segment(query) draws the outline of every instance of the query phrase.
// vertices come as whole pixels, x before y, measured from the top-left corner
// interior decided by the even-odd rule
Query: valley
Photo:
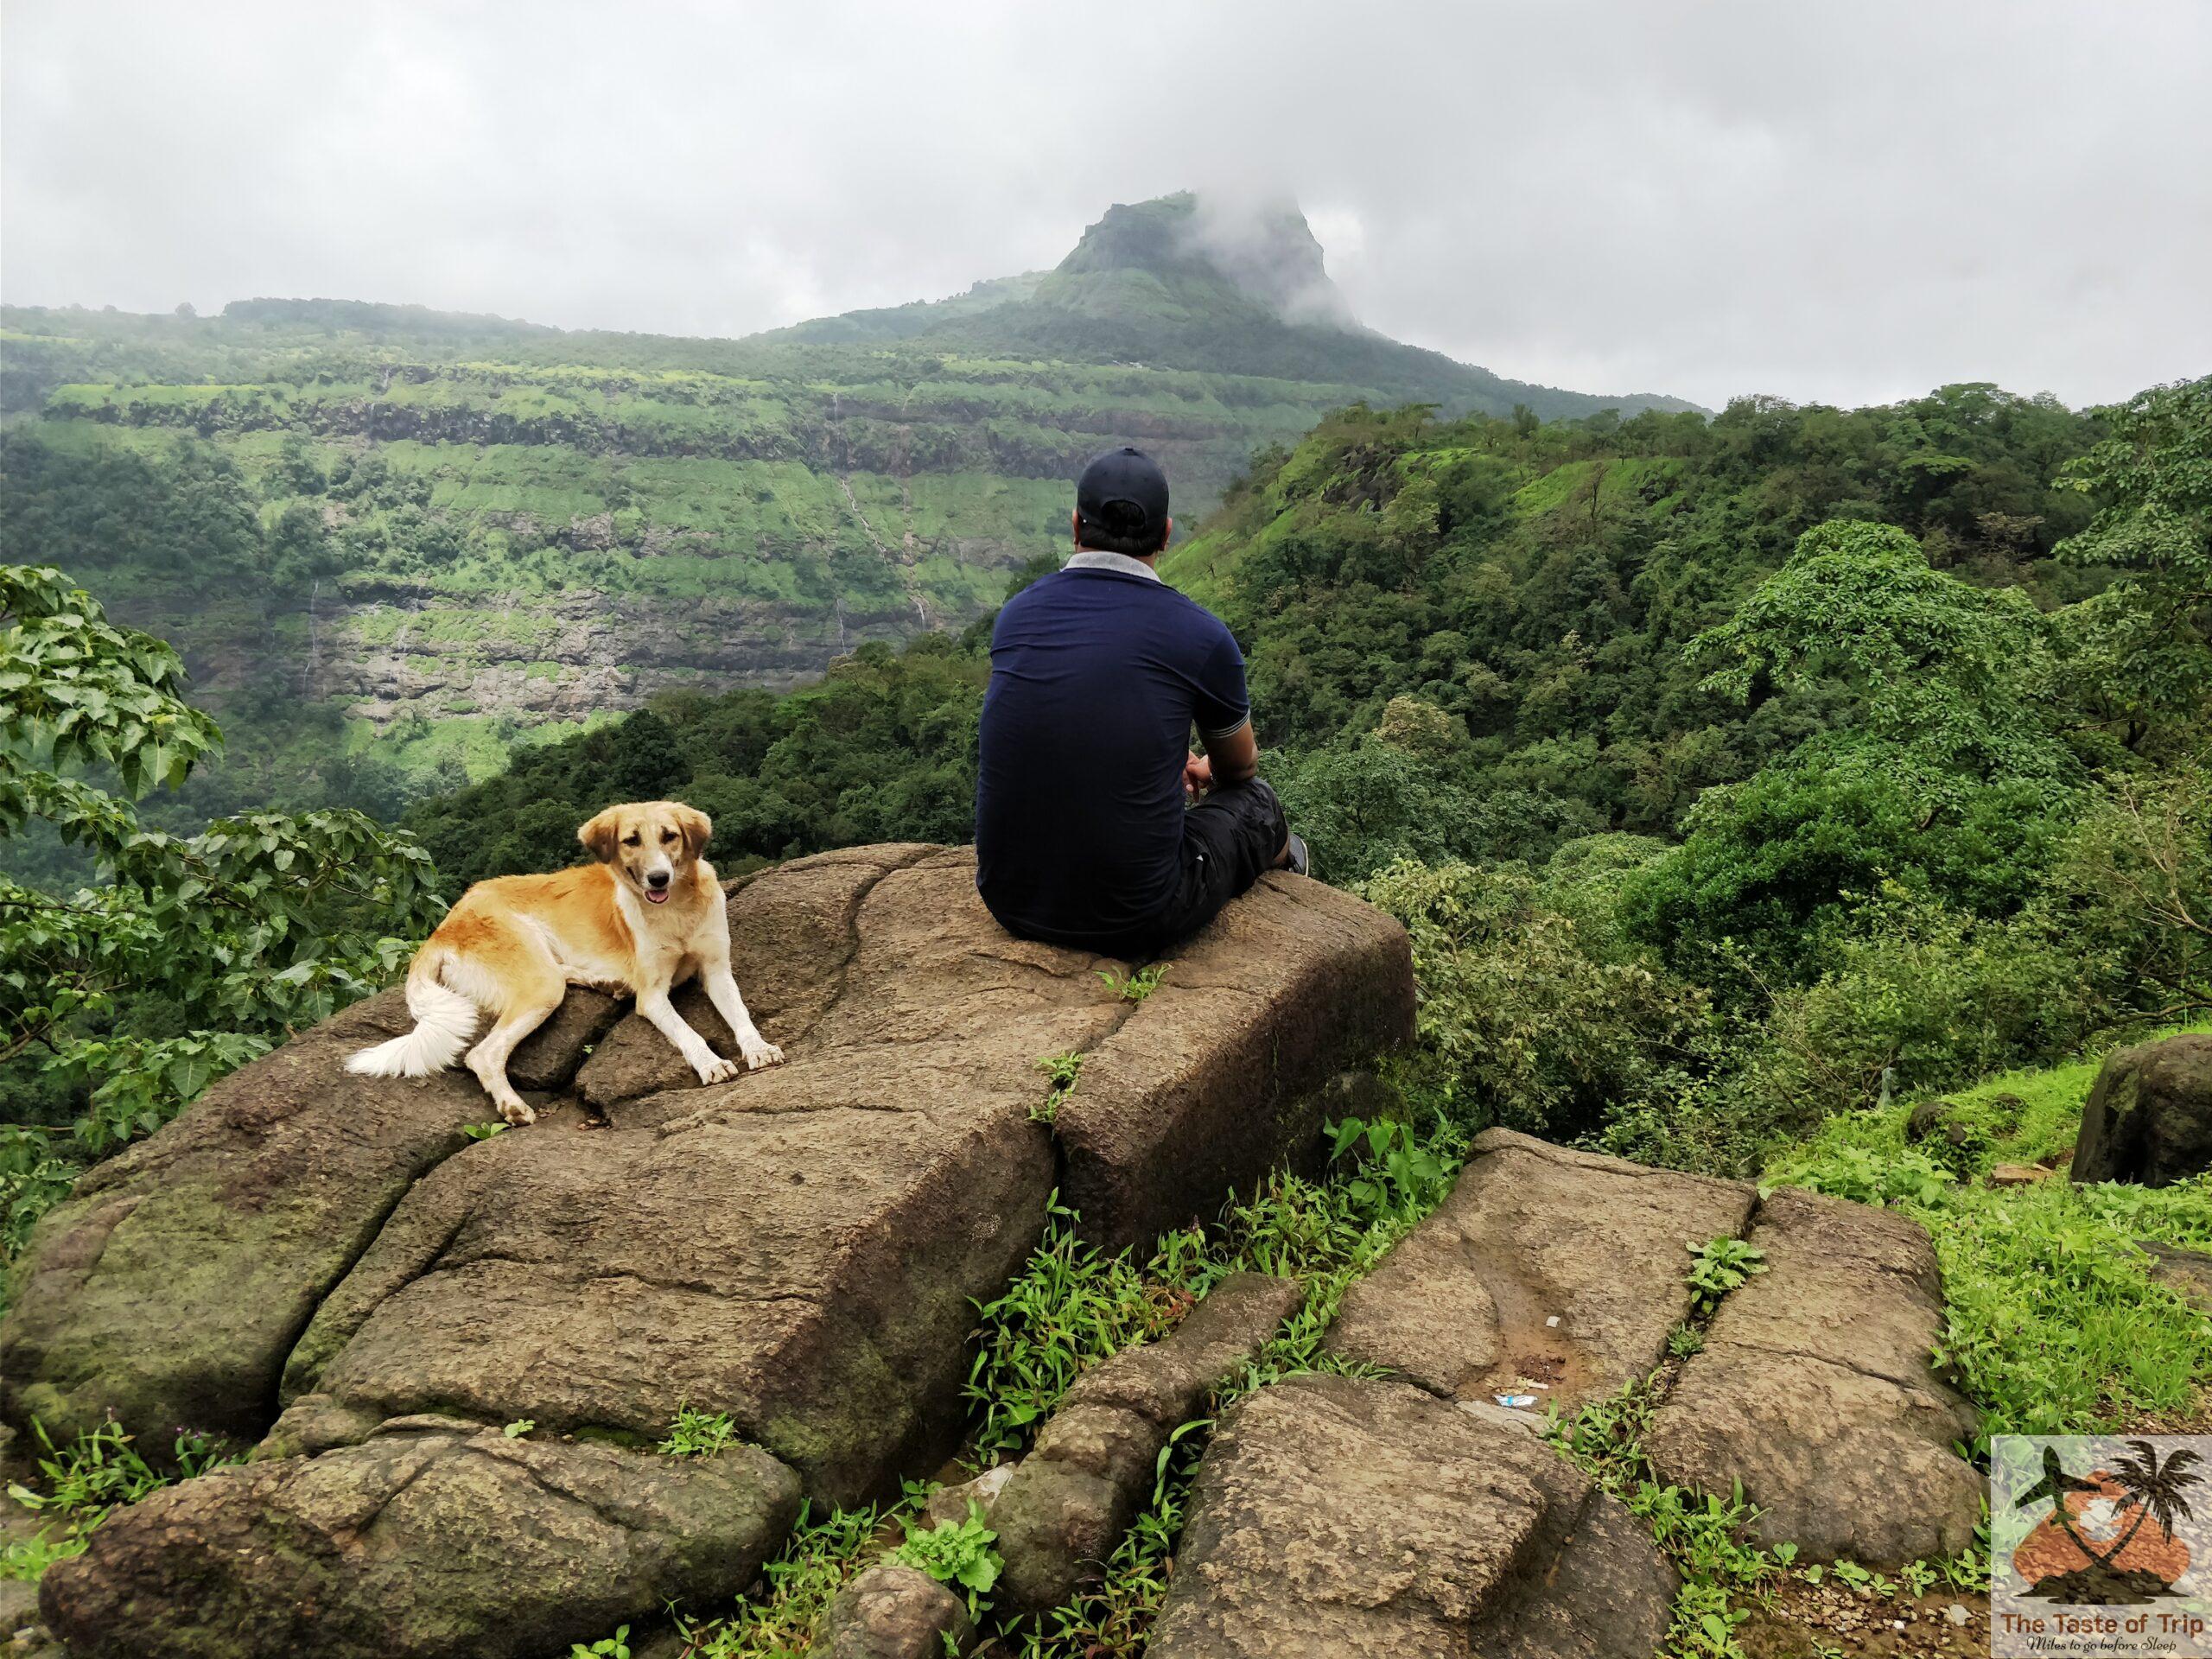
[[[10,308],[0,317],[9,556],[61,566],[126,620],[179,644],[203,699],[223,718],[240,785],[257,804],[338,802],[385,809],[420,788],[488,774],[513,747],[631,709],[664,690],[791,687],[861,643],[960,628],[995,605],[1021,564],[1062,545],[1071,476],[1087,455],[1118,442],[1142,443],[1168,467],[1185,524],[1205,517],[1255,452],[1292,444],[1327,410],[1357,402],[1545,417],[1688,406],[1661,397],[1599,397],[1516,383],[1360,329],[1327,279],[1319,247],[1294,209],[1224,235],[1191,196],[1112,208],[1056,270],[982,283],[949,301],[848,315],[736,341],[570,332],[407,307],[331,301],[246,300],[209,319]]]

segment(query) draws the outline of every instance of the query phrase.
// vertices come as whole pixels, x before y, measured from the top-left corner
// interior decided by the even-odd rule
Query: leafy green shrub
[[[183,701],[183,662],[166,643],[110,622],[100,605],[53,569],[0,564],[0,840],[16,836],[35,820],[98,861],[102,885],[48,893],[0,874],[0,1062],[39,1053],[48,1071],[86,1092],[70,1155],[98,1156],[168,1120],[214,1078],[371,989],[408,957],[407,933],[427,929],[440,912],[428,855],[410,837],[391,833],[358,812],[254,813],[219,820],[189,838],[145,828],[131,802],[153,789],[177,786],[222,741],[213,721]],[[7,1236],[18,1242],[34,1205],[57,1196],[60,1160],[29,1159],[19,1149],[8,1154]],[[124,793],[111,794],[88,779],[111,774]]]
[[[671,1457],[713,1458],[737,1441],[734,1422],[728,1413],[709,1413],[687,1406],[680,1406],[667,1436],[658,1446],[661,1454]]]
[[[1426,866],[1402,861],[1362,886],[1362,895],[1407,925],[1422,996],[1418,1016],[1419,1046],[1407,1076],[1415,1097],[1448,1121],[1472,1128],[1494,1122],[1561,1140],[1590,1130],[1624,1105],[1674,1085],[1669,1073],[1702,1051],[1705,1003],[1696,989],[1642,962],[1606,960],[1588,951],[1573,922],[1541,903],[1538,882],[1523,867]]]
[[[1802,1120],[1872,1103],[1885,1089],[1914,1092],[1945,1087],[2024,1062],[2074,1051],[2106,1021],[2111,1012],[2093,968],[2069,943],[2037,918],[1981,919],[1891,887],[1853,912],[1850,929],[1834,946],[1834,963],[1810,985],[1778,994],[1765,1021],[1765,1042],[1758,1063],[1763,1088],[1794,1104]]]
[[[2147,1414],[2188,1413],[2212,1366],[2212,1319],[2150,1278],[2150,1260],[2136,1242],[2148,1238],[2196,1249],[2212,1248],[2212,1176],[2156,1190],[2113,1184],[2077,1186],[2059,1177],[2014,1188],[1961,1180],[1904,1139],[1905,1103],[1839,1116],[1770,1166],[1767,1181],[1899,1208],[1928,1227],[1942,1271],[1948,1307],[1938,1354],[1985,1410],[1984,1433],[2081,1433],[2117,1429]],[[2039,1073],[2009,1073],[1955,1096],[1946,1116],[1979,1129],[1985,1147],[1967,1173],[1977,1176],[1995,1161],[2031,1161],[2060,1154],[2071,1141],[2097,1063],[2093,1058]]]
[[[940,1521],[926,1530],[910,1524],[906,1539],[889,1559],[927,1573],[931,1577],[964,1593],[971,1614],[980,1612],[982,1603],[997,1581],[1004,1562],[993,1546],[998,1535],[987,1525],[981,1505],[970,1499],[966,1516],[959,1522]]]
[[[1687,1279],[1698,1310],[1707,1313],[1713,1312],[1725,1297],[1755,1275],[1767,1271],[1764,1250],[1743,1239],[1724,1235],[1689,1249],[1693,1262]]]

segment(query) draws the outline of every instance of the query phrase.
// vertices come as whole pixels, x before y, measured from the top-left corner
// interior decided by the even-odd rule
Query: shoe
[[[1289,862],[1287,868],[1293,873],[1304,876],[1312,876],[1310,853],[1307,845],[1300,836],[1292,831],[1287,839]]]

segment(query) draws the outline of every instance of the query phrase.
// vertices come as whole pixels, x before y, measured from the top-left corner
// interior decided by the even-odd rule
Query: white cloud
[[[143,310],[271,293],[406,300],[568,325],[738,334],[830,311],[957,292],[976,279],[1053,264],[1107,205],[1189,186],[1298,196],[1311,212],[1336,279],[1369,325],[1518,377],[1597,391],[1663,390],[1714,404],[1741,391],[1855,404],[1970,377],[2088,402],[2211,367],[2212,10],[2187,0],[1959,0],[1817,7],[1764,3],[1325,4],[1311,0],[1095,9],[1017,4],[612,7],[575,0],[318,5],[9,0],[0,35],[0,293],[16,302],[108,302]]]

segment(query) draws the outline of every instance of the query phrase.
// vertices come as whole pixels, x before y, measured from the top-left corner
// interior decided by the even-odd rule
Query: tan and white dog
[[[508,1122],[530,1123],[536,1115],[511,1085],[505,1066],[516,1046],[558,1007],[570,983],[635,995],[637,1008],[677,1047],[705,1084],[736,1076],[738,1065],[717,1055],[670,1002],[671,989],[696,973],[736,1039],[747,1070],[779,1062],[784,1056],[756,1029],[734,980],[724,898],[702,854],[712,830],[708,816],[681,803],[655,802],[610,806],[581,827],[577,837],[599,861],[549,874],[499,877],[472,885],[418,950],[406,980],[406,1004],[416,1024],[411,1033],[353,1054],[347,1070],[365,1075],[419,1077],[444,1070],[467,1048],[467,1063]],[[468,1050],[483,1014],[493,1017],[492,1028]]]

